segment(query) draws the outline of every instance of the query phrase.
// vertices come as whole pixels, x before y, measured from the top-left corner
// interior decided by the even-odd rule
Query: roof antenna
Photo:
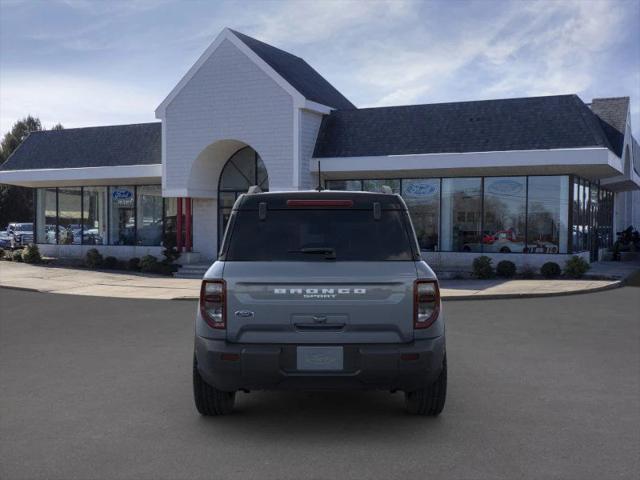
[[[323,191],[321,175],[321,163],[319,159],[318,161],[318,184],[316,190],[319,192]]]

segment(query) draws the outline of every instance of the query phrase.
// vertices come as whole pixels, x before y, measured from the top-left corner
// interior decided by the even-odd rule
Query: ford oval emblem
[[[112,197],[115,199],[119,200],[124,199],[128,199],[132,198],[133,195],[131,191],[122,189],[118,189],[120,190],[114,190],[112,193]]]
[[[249,318],[254,316],[254,312],[250,311],[242,310],[238,311],[236,311],[235,314],[236,317],[245,318]]]
[[[522,183],[514,180],[505,179],[501,179],[491,183],[489,189],[492,193],[506,195],[513,195],[519,193],[524,189]]]
[[[431,196],[437,193],[437,189],[434,185],[424,182],[415,182],[408,185],[404,190],[407,195],[415,197]]]

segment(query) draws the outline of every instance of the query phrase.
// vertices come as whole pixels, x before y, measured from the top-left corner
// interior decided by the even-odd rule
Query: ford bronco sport
[[[193,383],[196,408],[203,415],[220,415],[232,412],[236,391],[265,390],[324,390],[377,389],[405,392],[405,404],[409,413],[436,416],[443,410],[446,395],[447,375],[444,320],[437,278],[422,258],[406,206],[401,196],[381,193],[324,191],[245,194],[239,197],[233,208],[217,260],[204,275],[196,320]]]

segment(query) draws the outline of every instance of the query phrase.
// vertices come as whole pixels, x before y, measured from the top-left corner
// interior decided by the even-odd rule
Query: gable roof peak
[[[286,91],[295,98],[299,100],[305,99],[331,109],[355,109],[356,107],[323,77],[301,58],[253,38],[226,26],[156,109],[156,118],[163,118],[167,107],[217,49],[223,41],[228,40],[243,53]]]
[[[234,35],[244,44],[306,99],[334,109],[355,109],[356,107],[341,93],[322,76],[302,58],[242,33],[232,29],[226,29]]]

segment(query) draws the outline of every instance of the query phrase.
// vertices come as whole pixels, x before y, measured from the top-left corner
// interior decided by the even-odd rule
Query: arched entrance
[[[246,146],[237,151],[229,158],[224,166],[220,175],[218,187],[218,242],[220,243],[235,201],[241,194],[246,193],[250,186],[258,185],[262,191],[268,191],[269,187],[267,170],[262,160],[256,151],[250,147]]]

